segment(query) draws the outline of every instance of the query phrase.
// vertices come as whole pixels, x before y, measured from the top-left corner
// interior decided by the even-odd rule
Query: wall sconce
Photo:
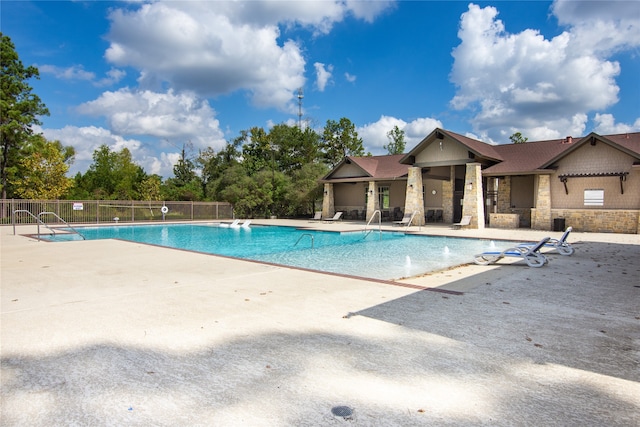
[[[409,184],[409,188],[413,189],[414,185],[413,187],[413,184]]]
[[[435,189],[431,191],[432,196],[433,195],[436,195],[437,193],[437,192]]]
[[[328,193],[328,191],[326,190],[324,190],[324,194],[327,195]]]
[[[472,190],[473,188],[473,184],[472,182],[468,182],[467,184],[467,188],[468,190]]]
[[[371,195],[373,195],[373,190],[368,190],[368,194]]]

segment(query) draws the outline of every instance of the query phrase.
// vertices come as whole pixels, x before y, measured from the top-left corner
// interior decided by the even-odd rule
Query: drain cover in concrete
[[[353,409],[347,406],[336,406],[331,409],[332,415],[347,418],[351,417],[353,414]]]

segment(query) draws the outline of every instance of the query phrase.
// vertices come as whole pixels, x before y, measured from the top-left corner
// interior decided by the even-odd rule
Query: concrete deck
[[[4,426],[101,425],[331,426],[350,425],[366,426],[483,425],[639,426],[640,422],[640,235],[571,233],[569,240],[577,249],[573,256],[550,255],[549,265],[535,269],[519,263],[487,267],[469,265],[406,280],[402,284],[458,291],[462,294],[438,292],[119,241],[48,243],[13,234],[12,227],[0,227],[1,283],[1,401],[0,424]],[[536,241],[554,233],[523,230],[452,230],[443,225],[409,229],[430,234]],[[339,230],[363,228],[362,222],[330,224],[275,220],[258,222]],[[29,226],[20,226],[18,233],[30,233]]]

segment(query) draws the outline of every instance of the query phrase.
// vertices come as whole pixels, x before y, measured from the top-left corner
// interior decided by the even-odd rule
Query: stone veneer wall
[[[471,216],[471,222],[468,228],[479,229],[483,229],[485,226],[485,215],[483,203],[483,193],[482,182],[481,163],[467,163],[466,168],[464,191],[464,202],[462,212],[462,216]]]
[[[511,194],[511,176],[505,176],[504,178],[500,178],[498,185],[498,192],[497,209],[498,213],[506,213],[510,212],[511,206],[510,194]]]
[[[551,208],[550,177],[549,175],[538,175],[537,192],[535,203],[535,207],[531,211],[531,228],[541,230],[550,230],[552,225]]]
[[[405,207],[404,214],[411,214],[416,213],[412,220],[411,225],[417,225],[419,226],[424,225],[425,221],[424,202],[423,192],[422,169],[419,167],[409,167],[406,188]]]
[[[489,214],[490,226],[491,228],[512,229],[519,228],[520,219],[518,214],[492,213]]]
[[[324,218],[333,217],[335,213],[334,202],[334,190],[333,183],[324,183],[324,192],[322,210],[322,217]]]
[[[453,223],[453,195],[454,183],[453,178],[448,180],[442,181],[442,190],[443,212],[443,222],[448,223]],[[455,177],[455,166],[451,166],[451,177]]]
[[[575,231],[584,232],[596,232],[615,233],[636,234],[640,233],[640,211],[636,210],[609,210],[565,209],[552,209],[551,214],[553,218],[565,218],[565,227],[571,226]]]

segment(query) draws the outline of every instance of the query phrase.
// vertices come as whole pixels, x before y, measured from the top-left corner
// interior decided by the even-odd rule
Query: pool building
[[[421,225],[431,222],[457,223],[464,217],[471,217],[468,228],[524,228],[559,231],[570,225],[576,231],[638,234],[640,229],[640,132],[600,136],[596,132],[580,138],[569,137],[560,139],[500,145],[493,145],[449,131],[437,128],[406,154],[362,157],[348,156],[324,177],[323,217],[330,217],[340,210],[347,219],[370,220],[378,210],[383,221],[401,220],[405,214],[412,216],[411,225]]]

